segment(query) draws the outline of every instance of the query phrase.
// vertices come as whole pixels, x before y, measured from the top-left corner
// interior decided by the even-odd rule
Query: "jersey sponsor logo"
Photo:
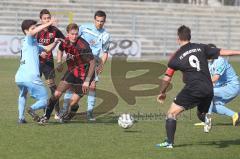
[[[47,44],[50,43],[50,39],[39,39],[39,43],[43,44]]]

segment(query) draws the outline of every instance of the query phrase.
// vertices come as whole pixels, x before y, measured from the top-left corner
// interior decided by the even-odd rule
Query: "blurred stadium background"
[[[39,20],[39,11],[44,8],[48,9],[59,19],[59,23],[58,27],[64,32],[68,23],[73,22],[80,24],[93,21],[93,13],[100,9],[106,11],[108,17],[105,26],[112,36],[111,53],[123,53],[133,57],[152,58],[159,57],[163,58],[166,57],[177,49],[176,40],[176,29],[183,24],[190,26],[192,30],[192,42],[214,43],[219,47],[223,48],[240,49],[240,13],[239,4],[240,0],[100,0],[20,0],[1,0],[0,5],[0,55],[5,56],[15,55],[19,53],[19,46],[20,40],[23,35],[20,27],[21,23],[24,19],[32,19]]]

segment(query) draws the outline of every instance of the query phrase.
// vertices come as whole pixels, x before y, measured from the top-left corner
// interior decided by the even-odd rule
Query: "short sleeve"
[[[168,67],[176,71],[179,70],[178,66],[178,62],[176,57],[176,53],[174,53],[171,57],[168,63]]]
[[[105,33],[102,38],[104,39],[102,39],[103,41],[103,47],[102,45],[103,51],[104,53],[108,53],[110,45],[110,34],[109,33]]]
[[[214,65],[215,67],[213,72],[211,73],[214,75],[223,75],[226,69],[226,60],[224,58],[220,57],[214,61],[215,64]]]

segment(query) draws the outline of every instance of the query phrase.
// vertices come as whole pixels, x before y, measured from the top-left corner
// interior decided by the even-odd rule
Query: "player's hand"
[[[60,62],[59,64],[58,62],[56,68],[58,72],[62,72],[63,70],[63,64]]]
[[[86,94],[88,92],[89,86],[89,82],[88,81],[84,81],[83,85],[82,86],[82,90],[83,94]]]
[[[56,26],[58,24],[58,20],[54,17],[53,18],[52,16],[50,21],[53,26]]]
[[[46,53],[48,52],[43,51],[42,53],[41,51],[40,57],[43,57],[41,58],[46,59],[48,54]]]
[[[65,42],[65,40],[61,38],[55,38],[54,41],[56,43],[61,42]]]
[[[165,100],[166,96],[166,94],[164,93],[162,93],[158,95],[157,100],[160,104],[163,104]]]

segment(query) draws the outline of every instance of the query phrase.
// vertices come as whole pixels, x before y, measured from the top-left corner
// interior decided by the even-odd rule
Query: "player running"
[[[82,38],[88,42],[92,50],[96,64],[95,71],[95,77],[93,81],[91,82],[88,94],[88,98],[87,100],[88,104],[87,111],[87,119],[90,121],[94,121],[96,120],[93,115],[93,111],[96,101],[96,85],[99,80],[99,76],[98,75],[103,71],[104,65],[106,62],[108,58],[108,54],[110,42],[110,34],[105,30],[104,26],[106,19],[106,13],[100,10],[95,12],[94,19],[94,24],[90,23],[81,25],[79,30],[79,34]],[[72,95],[71,91],[67,91],[67,92],[64,97],[64,106],[66,110],[70,99]],[[77,106],[74,111],[76,112],[79,106]]]
[[[59,45],[59,49],[57,57],[58,67],[57,69],[60,71],[62,70],[62,57],[64,52],[67,56],[66,60],[68,68],[61,80],[54,94],[49,100],[45,115],[41,119],[39,124],[46,123],[49,119],[55,105],[58,100],[65,91],[69,89],[74,92],[71,98],[69,105],[69,110],[65,114],[61,114],[61,120],[65,116],[69,115],[72,106],[73,106],[78,102],[83,95],[87,93],[91,79],[94,73],[95,63],[94,57],[88,44],[85,40],[78,36],[79,28],[76,23],[71,23],[66,27],[67,33],[67,37],[64,42]]]
[[[174,100],[169,109],[167,113],[166,119],[166,123],[165,128],[166,128],[167,140],[162,143],[155,145],[158,147],[173,148],[176,125],[177,116],[181,114],[184,111],[192,108],[196,106],[198,111],[198,116],[201,121],[205,121],[205,125],[208,126],[209,122],[208,116],[205,116],[209,109],[213,96],[213,86],[210,75],[208,67],[208,59],[216,59],[220,55],[227,55],[240,54],[240,51],[226,50],[216,48],[212,48],[207,45],[203,44],[190,43],[191,37],[191,29],[183,25],[179,27],[177,33],[178,37],[177,42],[180,46],[180,47],[173,56],[168,63],[168,68],[163,79],[161,84],[160,93],[157,99],[162,104],[166,97],[166,91],[168,87],[173,75],[175,71],[180,70],[183,74],[183,81],[185,84],[184,88],[183,88]]]

